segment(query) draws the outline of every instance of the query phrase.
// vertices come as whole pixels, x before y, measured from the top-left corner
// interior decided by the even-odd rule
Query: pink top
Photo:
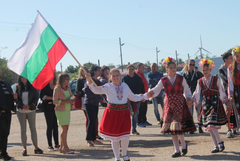
[[[64,90],[60,87],[55,87],[53,93],[53,102],[55,105],[55,111],[65,111],[65,107],[63,103],[61,106],[61,101],[65,99]],[[70,97],[72,96],[72,93],[70,88],[68,86],[68,90],[71,96]]]

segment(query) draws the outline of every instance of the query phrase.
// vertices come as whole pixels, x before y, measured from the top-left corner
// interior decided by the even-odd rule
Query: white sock
[[[178,135],[178,137],[181,143],[182,149],[186,149],[186,144],[183,133],[182,135]]]
[[[120,160],[120,146],[119,141],[112,141],[111,143],[112,147],[115,157],[116,160]]]
[[[221,143],[222,141],[220,138],[220,136],[218,130],[219,129],[212,128],[211,129],[215,136],[218,143]]]
[[[215,147],[218,147],[217,141],[215,136],[213,132],[212,131],[211,129],[209,132],[211,136],[214,143]]]
[[[129,144],[129,139],[123,139],[125,140],[121,140],[122,156],[126,156],[127,155],[127,151]]]
[[[181,150],[179,150],[179,145],[178,136],[176,135],[171,135],[172,137],[173,142],[176,154],[177,153]]]

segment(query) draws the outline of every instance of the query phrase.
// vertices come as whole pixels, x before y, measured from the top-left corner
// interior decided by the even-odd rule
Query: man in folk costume
[[[212,76],[210,73],[212,69],[213,69],[215,65],[213,61],[211,60],[203,59],[199,62],[199,66],[201,67],[202,72],[204,76],[200,79],[199,79],[196,90],[193,95],[193,97],[195,105],[201,104],[202,105],[200,111],[199,124],[204,126],[206,132],[207,130],[210,134],[214,143],[214,148],[211,153],[216,153],[224,150],[225,148],[223,141],[220,138],[219,132],[218,131],[221,127],[221,125],[225,125],[227,122],[227,118],[223,107],[223,103],[225,103],[229,106],[229,102],[226,95],[220,79],[216,76]],[[203,98],[201,103],[200,101],[200,96],[202,92]]]
[[[176,64],[174,63],[172,58],[168,57],[163,61],[163,65],[166,65],[167,76],[161,78],[161,79],[155,87],[148,92],[148,98],[156,97],[164,87],[165,94],[163,112],[162,120],[163,122],[161,130],[162,133],[167,133],[171,134],[173,142],[175,149],[175,153],[171,157],[180,157],[181,153],[179,149],[179,143],[178,139],[180,140],[182,147],[182,155],[187,155],[187,145],[184,138],[184,132],[196,131],[196,128],[194,124],[193,119],[188,107],[192,105],[192,95],[188,85],[184,77],[180,75],[176,74]]]

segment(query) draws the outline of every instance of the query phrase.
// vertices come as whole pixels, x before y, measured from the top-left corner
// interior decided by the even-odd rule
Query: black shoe
[[[199,133],[204,133],[201,126],[200,128],[199,126]]]
[[[48,151],[54,151],[54,148],[51,146],[49,146],[48,149]]]
[[[3,161],[12,161],[13,159],[13,157],[8,156],[10,155],[4,155],[6,156],[2,156]]]
[[[60,146],[61,145],[55,145],[55,149],[58,150],[59,150]]]
[[[220,142],[219,144],[220,148],[219,149],[221,152],[225,149],[224,142]]]
[[[190,131],[190,134],[194,134],[194,131]]]
[[[22,156],[27,156],[27,150],[23,150],[22,152]]]
[[[175,152],[172,156],[174,158],[182,156],[181,155],[181,153],[179,152]]]
[[[122,157],[124,160],[125,161],[130,161],[129,157],[128,156],[127,154],[126,156],[122,156]]]
[[[39,148],[37,149],[35,149],[34,152],[36,154],[43,154],[43,150]]]
[[[233,134],[237,135],[235,134],[237,134],[236,130],[233,130]]]
[[[101,140],[103,140],[103,138],[99,136],[96,136],[96,139]]]
[[[215,147],[211,152],[211,153],[215,153],[219,152],[219,148],[217,147]]]
[[[187,143],[186,145],[186,149],[182,149],[182,154],[183,156],[187,154],[188,150],[187,149]]]

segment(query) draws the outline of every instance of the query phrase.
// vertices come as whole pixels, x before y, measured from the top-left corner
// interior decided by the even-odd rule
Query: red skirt
[[[103,114],[100,126],[100,128],[99,132],[103,134],[104,135],[112,137],[120,137],[125,135],[129,135],[131,130],[131,123],[130,112],[127,106],[127,104],[120,104],[122,105],[112,104],[108,103],[108,105]]]

